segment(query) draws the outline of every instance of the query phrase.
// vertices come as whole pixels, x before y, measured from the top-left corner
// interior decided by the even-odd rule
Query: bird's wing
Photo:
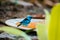
[[[18,27],[23,24],[24,24],[28,23],[25,21],[29,20],[26,18],[19,23],[17,23],[17,27]]]
[[[22,23],[24,22],[29,19],[26,18],[19,23]]]

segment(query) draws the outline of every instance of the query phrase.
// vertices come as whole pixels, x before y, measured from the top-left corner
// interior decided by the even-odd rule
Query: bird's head
[[[28,14],[27,19],[31,20],[29,19],[32,19],[32,17],[33,16],[29,15]]]

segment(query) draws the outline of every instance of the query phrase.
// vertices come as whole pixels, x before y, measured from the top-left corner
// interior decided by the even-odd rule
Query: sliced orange
[[[26,27],[31,28],[36,28],[36,23],[34,22],[32,22]]]

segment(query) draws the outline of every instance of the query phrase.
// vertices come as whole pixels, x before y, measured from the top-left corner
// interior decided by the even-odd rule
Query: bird
[[[18,28],[20,26],[22,25],[24,26],[28,26],[28,25],[31,21],[32,17],[33,16],[29,15],[28,16],[21,21],[22,22],[18,22],[16,23]]]

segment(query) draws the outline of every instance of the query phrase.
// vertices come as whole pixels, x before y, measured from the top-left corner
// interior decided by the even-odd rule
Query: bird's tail
[[[22,25],[20,24],[18,25],[16,26],[18,27]]]
[[[17,22],[16,24],[18,28],[22,23],[21,22]]]

